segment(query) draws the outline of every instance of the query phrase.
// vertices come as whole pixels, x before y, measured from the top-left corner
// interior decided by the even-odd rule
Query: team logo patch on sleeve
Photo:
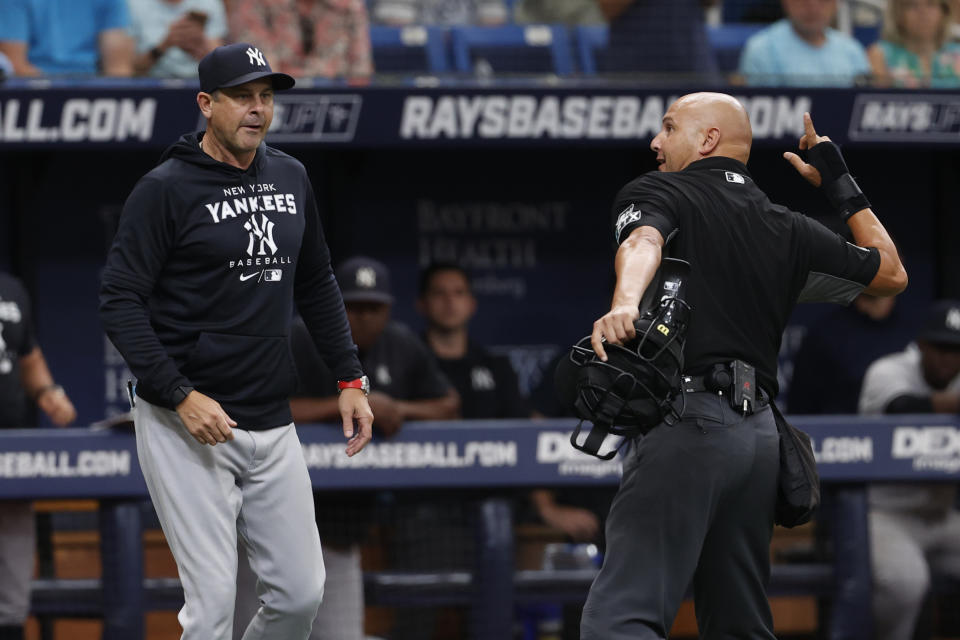
[[[637,221],[641,218],[641,211],[634,208],[634,204],[631,203],[628,207],[621,212],[618,217],[616,223],[615,236],[615,240],[619,242],[621,233],[625,227]]]

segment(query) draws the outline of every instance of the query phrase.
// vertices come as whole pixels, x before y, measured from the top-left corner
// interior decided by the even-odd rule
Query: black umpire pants
[[[666,638],[687,589],[692,583],[700,637],[708,639],[774,639],[771,613],[764,589],[769,579],[769,556],[779,463],[779,441],[772,411],[767,405],[747,417],[732,409],[725,398],[708,392],[688,393],[682,420],[673,426],[661,425],[633,443],[625,453],[623,476],[606,524],[607,549],[604,563],[592,586],[583,611],[581,640],[613,640]]]

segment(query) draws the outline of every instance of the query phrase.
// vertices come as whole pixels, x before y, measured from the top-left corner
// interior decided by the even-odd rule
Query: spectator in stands
[[[914,331],[896,304],[896,297],[878,297],[862,293],[850,305],[833,310],[809,328],[795,356],[793,373],[787,393],[787,410],[794,414],[857,414],[858,399],[864,375],[869,365],[882,356],[902,349],[910,340]]]
[[[437,360],[440,368],[457,391],[461,400],[460,417],[468,419],[510,418],[530,417],[530,410],[520,392],[516,374],[507,358],[494,355],[478,344],[470,340],[468,324],[477,311],[477,302],[472,290],[469,276],[463,268],[453,264],[436,263],[427,267],[421,274],[417,307],[426,320],[425,341]]]
[[[505,23],[508,17],[508,13],[504,0],[375,0],[372,12],[374,21],[380,24],[395,26],[420,25],[468,25],[493,26]]]
[[[14,67],[7,56],[0,52],[0,81],[8,77],[15,75]]]
[[[368,16],[364,0],[230,0],[229,21],[231,38],[236,41],[250,41],[259,43],[274,68],[297,77],[339,78],[358,83],[366,82],[373,72]]]
[[[75,409],[62,387],[54,383],[42,352],[35,339],[30,301],[24,285],[16,278],[0,272],[0,428],[23,428],[29,425],[27,398],[31,398],[56,426],[64,427],[76,418]],[[2,501],[0,505],[0,640],[23,640],[23,626],[29,611],[31,582],[34,570],[35,520],[31,501]]]
[[[786,17],[752,36],[747,42],[741,55],[739,71],[750,85],[827,86],[852,86],[871,71],[864,48],[857,40],[830,27],[837,11],[837,0],[782,0]]]
[[[960,579],[960,516],[956,504],[957,493],[955,483],[911,484],[877,483],[869,488],[869,510],[875,626],[875,637],[881,640],[911,640],[916,621],[931,582],[931,571]],[[871,365],[866,374],[859,404],[861,414],[938,413],[957,415],[960,411],[960,301],[948,300],[935,303],[921,332],[905,351],[883,357]]]
[[[374,429],[382,436],[392,436],[408,420],[448,419],[458,417],[459,399],[422,342],[405,325],[390,321],[392,301],[389,273],[385,265],[368,257],[354,257],[344,262],[335,272],[345,304],[353,338],[358,347],[363,370],[369,373],[371,389],[368,399],[377,418]],[[374,521],[376,494],[350,492],[345,494],[317,494],[315,506],[318,526],[322,541],[327,586],[311,635],[312,640],[362,640],[364,607],[360,547]],[[290,402],[295,423],[337,422],[340,414],[337,408],[336,380],[325,366],[302,322],[295,321],[292,329],[291,344],[300,381],[300,389]],[[241,561],[238,582],[238,615],[233,629],[242,631],[255,610],[253,577],[245,561]]]
[[[101,74],[109,76],[131,76],[133,72],[133,42],[127,32],[130,23],[126,0],[88,0],[84,2],[62,2],[55,0],[0,0],[0,52],[9,58],[17,76]]]
[[[690,73],[712,80],[717,72],[717,63],[707,37],[704,13],[706,7],[715,3],[715,0],[672,0],[668,2],[651,2],[647,0],[597,0],[599,5],[610,26],[609,45],[598,66],[601,71],[659,73],[663,74]]]
[[[131,17],[131,33],[135,41],[137,54],[134,60],[134,70],[139,75],[150,75],[158,77],[177,77],[192,78],[196,76],[198,63],[209,51],[223,44],[227,34],[226,20],[222,0],[128,0]]]
[[[952,42],[956,42],[960,41],[960,0],[950,0],[952,21],[950,26],[949,37]]]
[[[562,24],[572,26],[602,24],[606,22],[604,16],[595,0],[519,0],[514,9],[514,22],[522,24]]]
[[[952,23],[950,2],[946,0],[888,0],[883,29],[883,38],[868,49],[868,56],[877,86],[892,86],[908,88],[928,87],[949,88],[960,86],[960,44],[949,41],[950,27]]]

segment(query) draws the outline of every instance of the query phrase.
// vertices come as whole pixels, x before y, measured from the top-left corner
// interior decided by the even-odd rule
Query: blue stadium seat
[[[720,71],[725,72],[737,71],[741,50],[749,38],[768,25],[749,23],[734,23],[708,27],[708,36],[711,46],[714,50]]]
[[[881,35],[882,25],[878,24],[876,25],[854,26],[852,35],[856,39],[865,47],[868,47],[878,41]]]
[[[605,49],[609,42],[609,30],[607,25],[582,25],[575,28],[578,61],[581,71],[585,74],[593,74],[597,73],[596,53],[598,49]]]
[[[536,25],[506,25],[497,27],[453,27],[450,32],[454,66],[457,72],[474,74],[477,61],[484,60],[494,73],[556,73],[563,76],[572,73],[573,65],[567,28],[560,26]]]
[[[418,72],[441,73],[450,71],[445,48],[446,31],[441,27],[425,26],[392,27],[388,26],[370,26],[371,44],[375,70],[379,73],[405,73]]]

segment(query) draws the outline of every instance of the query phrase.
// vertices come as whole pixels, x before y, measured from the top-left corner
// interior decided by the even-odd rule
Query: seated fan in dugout
[[[664,258],[654,282],[645,294],[640,317],[635,323],[636,338],[625,345],[606,344],[607,362],[600,360],[591,347],[590,335],[580,340],[558,364],[555,374],[555,385],[560,401],[580,419],[570,443],[579,450],[605,460],[613,458],[624,438],[644,434],[661,422],[680,419],[672,404],[681,389],[685,335],[691,309],[683,299],[685,282],[689,272],[689,263],[678,259]],[[583,439],[581,432],[584,421],[593,426]],[[614,437],[614,443],[607,442],[610,436]]]

